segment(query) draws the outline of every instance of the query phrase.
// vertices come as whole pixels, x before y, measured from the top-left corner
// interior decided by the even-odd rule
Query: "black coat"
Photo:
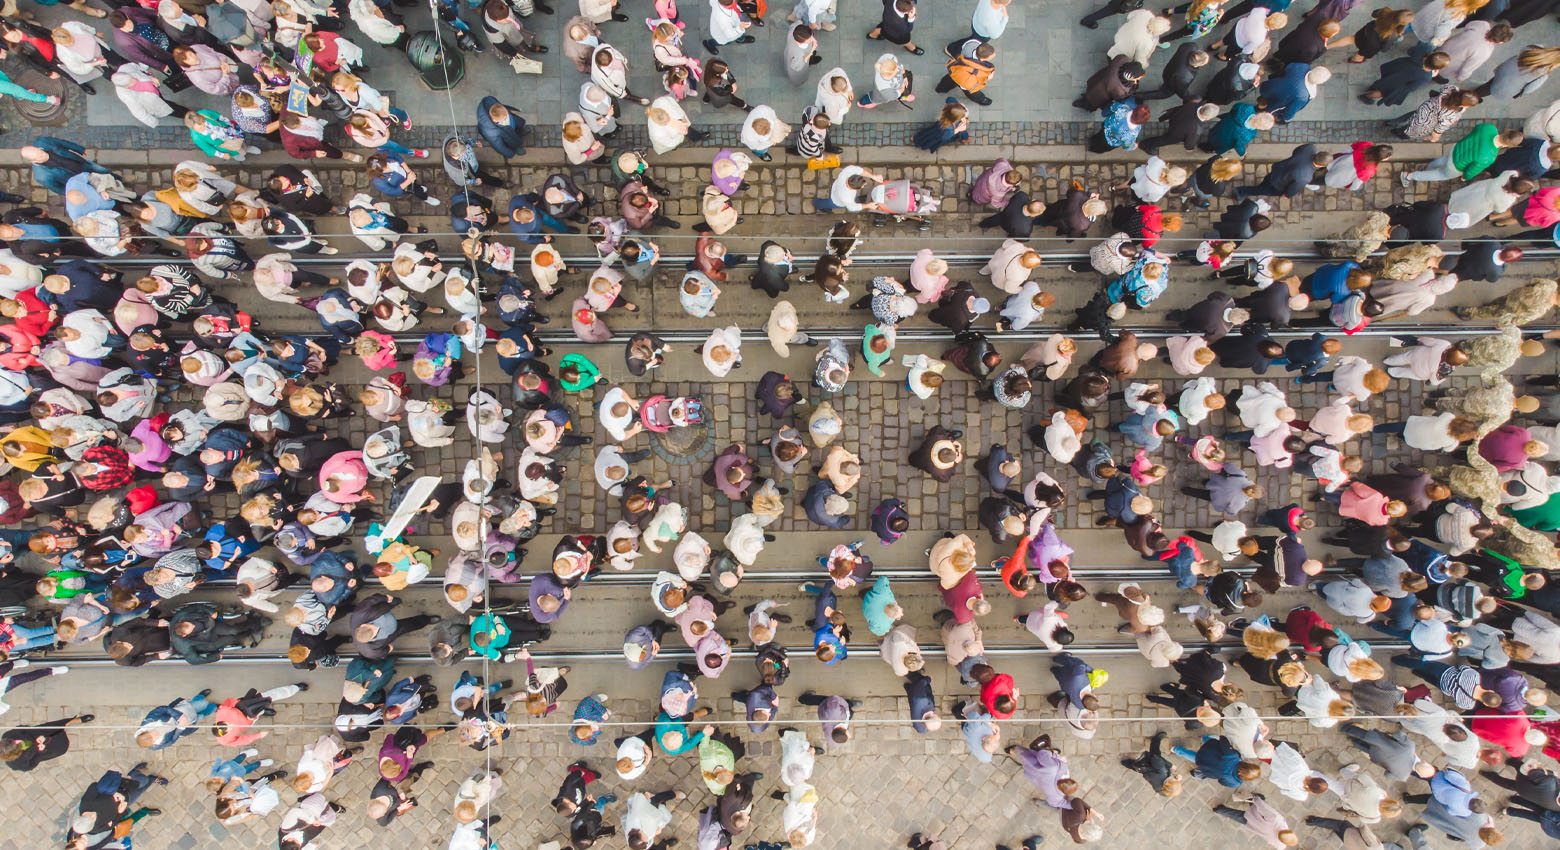
[[[1274,164],[1265,178],[1250,194],[1295,198],[1303,193],[1306,185],[1311,183],[1316,171],[1314,164],[1316,149],[1315,144],[1304,144],[1296,147],[1289,157]]]
[[[1162,73],[1163,89],[1185,100],[1195,100],[1193,89],[1200,68],[1193,68],[1190,63],[1192,56],[1201,48],[1196,42],[1190,40],[1182,43],[1167,63]]]
[[[1459,279],[1488,282],[1499,281],[1506,269],[1506,264],[1497,261],[1496,256],[1503,247],[1499,241],[1492,237],[1479,237],[1462,241],[1463,252],[1453,270]]]
[[[1225,311],[1235,304],[1234,298],[1221,291],[1211,293],[1195,305],[1182,311],[1176,317],[1182,330],[1203,336],[1206,342],[1211,345],[1227,335],[1230,327],[1224,316]]]

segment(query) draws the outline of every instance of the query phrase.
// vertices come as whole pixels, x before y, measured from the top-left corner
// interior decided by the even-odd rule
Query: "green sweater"
[[[1544,504],[1531,508],[1510,511],[1511,516],[1523,526],[1533,531],[1546,532],[1560,530],[1560,492],[1550,496]]]
[[[1500,130],[1495,124],[1486,122],[1478,125],[1452,148],[1452,163],[1462,174],[1465,180],[1472,180],[1494,163],[1499,153],[1496,143]]]
[[[1527,592],[1527,587],[1521,583],[1525,574],[1521,565],[1517,560],[1488,549],[1482,549],[1480,554],[1499,563],[1501,571],[1499,581],[1490,584],[1492,595],[1502,598],[1514,600],[1522,598]]]
[[[560,378],[561,385],[570,392],[580,392],[596,384],[600,376],[599,368],[584,355],[576,353],[568,353],[560,361],[560,373],[564,367],[574,367],[578,372],[578,380],[571,382]]]
[[[870,372],[877,376],[883,376],[882,364],[892,358],[892,344],[881,354],[874,353],[870,346],[875,338],[888,336],[874,325],[869,324],[865,326],[863,335],[862,350],[865,361]]]

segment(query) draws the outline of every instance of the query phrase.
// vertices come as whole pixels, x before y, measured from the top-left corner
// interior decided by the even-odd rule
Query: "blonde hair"
[[[1289,647],[1291,641],[1285,633],[1270,629],[1256,628],[1246,628],[1242,634],[1243,642],[1248,652],[1263,660],[1272,660],[1281,652]]]
[[[1531,47],[1520,52],[1517,58],[1517,63],[1519,70],[1527,72],[1537,72],[1549,73],[1560,67],[1560,47]],[[1451,8],[1457,0],[1449,0],[1446,7]],[[1474,7],[1476,9],[1485,4],[1481,2]],[[1474,0],[1466,0],[1467,3]]]
[[[1210,175],[1215,181],[1224,182],[1234,179],[1242,173],[1243,163],[1240,157],[1226,155],[1215,160],[1210,167]]]

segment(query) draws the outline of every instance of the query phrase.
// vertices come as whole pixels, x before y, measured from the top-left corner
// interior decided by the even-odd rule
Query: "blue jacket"
[[[1050,668],[1058,683],[1059,688],[1075,706],[1081,704],[1083,692],[1090,687],[1089,675],[1094,668],[1084,660],[1069,652],[1062,652],[1055,657]]]
[[[331,577],[336,583],[325,593],[316,593],[316,597],[327,606],[338,606],[352,597],[356,589],[347,583],[357,577],[356,565],[346,556],[334,550],[326,550],[310,563],[310,581],[322,577]]]
[[[1107,481],[1105,488],[1104,508],[1108,516],[1119,520],[1126,525],[1133,522],[1139,517],[1131,508],[1131,501],[1142,492],[1130,476],[1117,475]]]
[[[1360,267],[1358,263],[1350,261],[1320,265],[1307,280],[1309,297],[1313,301],[1337,301],[1347,296],[1349,290],[1347,286],[1347,278],[1350,272]]]
[[[1246,122],[1257,112],[1253,104],[1240,102],[1233,105],[1210,131],[1207,141],[1217,155],[1233,150],[1239,155],[1244,156],[1248,146],[1257,134],[1256,130],[1246,126]]]
[[[111,173],[108,169],[84,157],[85,149],[78,143],[53,137],[43,136],[34,140],[31,144],[49,155],[45,162],[32,165],[32,176],[36,182],[54,194],[63,194],[68,180],[77,174],[86,171],[101,173]]]
[[[1285,357],[1289,371],[1300,371],[1307,376],[1313,376],[1326,366],[1330,356],[1321,348],[1326,338],[1324,334],[1317,332],[1310,337],[1291,340],[1285,347]]]
[[[806,514],[811,521],[826,528],[838,530],[848,526],[854,518],[848,514],[837,516],[830,515],[824,507],[829,496],[837,495],[833,486],[828,480],[820,480],[811,485],[804,495],[802,502]]]
[[[495,105],[503,105],[496,97],[486,96],[477,105],[477,126],[480,135],[494,151],[507,159],[525,154],[522,135],[526,125],[525,121],[513,107],[507,107],[509,114],[508,120],[503,124],[495,123],[489,115],[489,109]]]
[[[540,231],[544,226],[556,232],[577,232],[577,229],[570,227],[542,210],[539,196],[532,193],[513,196],[509,207],[511,232],[521,237],[520,241],[525,244],[534,245],[544,241]],[[535,215],[530,223],[522,223],[517,214],[522,209],[528,209]]]
[[[1305,76],[1313,67],[1306,63],[1294,62],[1285,66],[1282,73],[1263,82],[1259,88],[1259,96],[1266,101],[1268,111],[1272,112],[1278,121],[1286,123],[1293,120],[1311,101],[1311,95],[1305,84]]]
[[[1238,767],[1242,760],[1240,755],[1229,741],[1222,737],[1211,737],[1207,737],[1196,753],[1194,775],[1200,778],[1217,780],[1221,785],[1232,788],[1239,788],[1243,783],[1236,773]]]

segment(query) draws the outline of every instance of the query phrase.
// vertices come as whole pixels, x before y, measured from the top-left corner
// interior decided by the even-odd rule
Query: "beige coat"
[[[960,534],[954,537],[939,539],[931,548],[929,559],[929,568],[939,579],[941,587],[947,589],[956,586],[963,578],[965,574],[974,568],[976,552],[976,547],[972,539],[966,534]],[[953,556],[960,551],[966,551],[970,557],[970,570],[959,570],[953,562]]]

